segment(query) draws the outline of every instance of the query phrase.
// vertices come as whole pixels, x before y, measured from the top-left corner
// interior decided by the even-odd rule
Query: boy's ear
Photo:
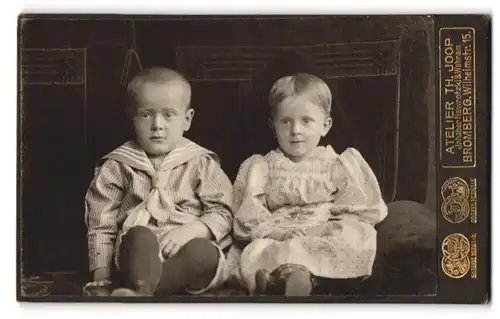
[[[186,112],[185,116],[185,120],[184,131],[188,131],[190,128],[192,122],[193,116],[194,118],[195,111],[193,108],[189,108]]]
[[[331,117],[327,117],[329,118],[325,119],[324,125],[324,129],[322,135],[321,135],[322,137],[326,136],[330,129],[331,129],[332,125],[332,119]]]

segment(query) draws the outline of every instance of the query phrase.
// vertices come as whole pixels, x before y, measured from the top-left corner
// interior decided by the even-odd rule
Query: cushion
[[[376,227],[378,232],[377,253],[371,278],[367,280],[364,289],[364,293],[386,294],[432,294],[436,292],[437,282],[436,219],[436,213],[422,204],[410,201],[396,201],[388,204],[388,217]]]
[[[436,241],[436,213],[429,209],[423,204],[410,201],[397,201],[388,204],[388,215],[384,221],[377,226],[377,251],[383,253],[387,253],[395,251],[418,249],[435,249]]]

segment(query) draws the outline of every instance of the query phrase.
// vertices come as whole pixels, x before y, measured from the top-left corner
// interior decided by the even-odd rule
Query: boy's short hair
[[[306,100],[321,107],[327,115],[330,115],[332,100],[332,94],[330,89],[326,83],[321,79],[314,75],[306,73],[296,73],[278,79],[273,85],[270,92],[268,100],[269,104],[271,107],[271,116],[274,116],[276,107],[286,99],[292,97],[297,97],[301,96],[306,98]]]
[[[127,86],[128,103],[127,108],[129,111],[136,106],[136,97],[141,88],[141,86],[147,83],[152,83],[163,84],[174,81],[179,83],[185,92],[186,105],[189,109],[191,100],[191,86],[184,76],[174,70],[163,67],[152,67],[141,71],[133,77]]]

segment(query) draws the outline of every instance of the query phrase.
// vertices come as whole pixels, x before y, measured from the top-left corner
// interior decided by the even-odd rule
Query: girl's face
[[[316,148],[321,138],[325,136],[331,128],[332,120],[321,107],[303,99],[299,98],[286,99],[276,107],[276,111],[271,123],[281,149],[293,161],[298,162],[305,158],[312,151]]]

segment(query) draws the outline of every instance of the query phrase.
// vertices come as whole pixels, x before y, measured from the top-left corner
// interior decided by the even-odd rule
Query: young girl
[[[382,198],[377,179],[367,163],[356,149],[349,148],[339,155],[329,146],[318,146],[320,139],[326,135],[333,123],[330,115],[332,96],[327,84],[314,75],[299,73],[279,79],[272,87],[269,98],[271,109],[270,122],[280,148],[271,151],[264,156],[254,154],[241,165],[234,186],[233,209],[235,213],[234,236],[236,240],[249,243],[241,253],[237,276],[251,293],[264,293],[273,286],[284,284],[286,296],[311,294],[315,277],[335,278],[354,278],[370,276],[376,252],[376,231],[373,227],[387,216],[387,208]]]

